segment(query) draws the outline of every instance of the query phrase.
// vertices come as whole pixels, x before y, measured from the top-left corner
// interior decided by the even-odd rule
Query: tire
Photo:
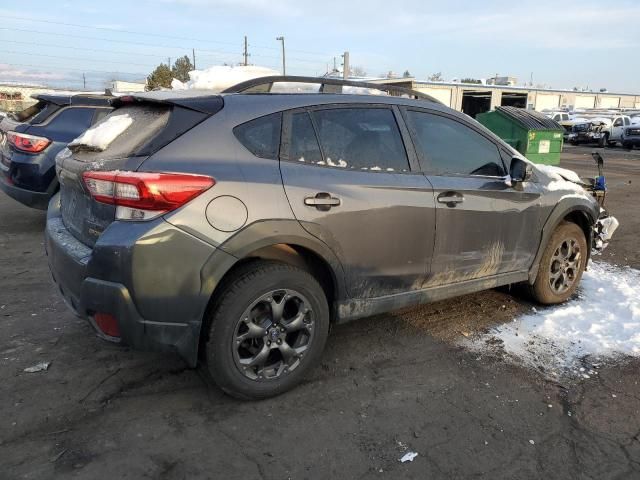
[[[256,261],[240,271],[226,283],[211,314],[211,320],[205,350],[206,367],[213,381],[229,395],[246,400],[268,398],[282,393],[292,388],[302,380],[306,372],[318,363],[327,340],[329,328],[329,309],[324,291],[316,279],[307,271],[282,263],[270,261]]]
[[[605,136],[604,136],[599,139],[598,146],[601,148],[605,148],[606,145],[607,147],[608,141],[609,136],[605,134]]]
[[[568,222],[562,222],[553,233],[542,256],[537,276],[535,281],[531,288],[531,294],[536,301],[542,304],[554,304],[563,303],[573,295],[579,284],[585,268],[588,253],[587,244],[584,233],[578,225]]]

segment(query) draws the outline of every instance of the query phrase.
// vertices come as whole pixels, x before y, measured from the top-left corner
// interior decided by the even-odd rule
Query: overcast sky
[[[423,1],[345,1],[261,0],[227,1],[198,0],[76,1],[24,0],[11,6],[0,7],[0,80],[82,87],[83,72],[91,89],[102,88],[107,79],[141,80],[160,62],[196,51],[197,68],[241,61],[243,35],[249,36],[250,63],[279,69],[281,58],[276,36],[285,35],[288,74],[321,75],[343,51],[350,50],[351,64],[362,67],[372,77],[391,70],[401,75],[407,69],[419,80],[440,71],[445,79],[470,77],[486,78],[496,74],[516,76],[520,83],[528,82],[532,73],[534,83],[559,88],[586,87],[614,91],[640,93],[640,1],[543,0]]]

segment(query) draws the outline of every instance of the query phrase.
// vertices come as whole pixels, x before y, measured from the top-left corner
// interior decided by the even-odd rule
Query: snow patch
[[[416,452],[408,452],[406,453],[398,460],[402,463],[408,462],[412,462],[418,455],[418,453]]]
[[[274,76],[281,75],[277,71],[266,67],[250,66],[213,66],[204,70],[196,70],[189,72],[190,81],[184,82],[174,79],[171,84],[172,89],[176,90],[197,89],[213,90],[219,92],[237,84],[251,79],[268,76]]]
[[[133,119],[127,114],[121,114],[119,115],[112,115],[108,117],[100,123],[84,132],[83,134],[69,143],[69,147],[78,146],[82,146],[87,147],[92,150],[103,151],[121,134],[133,123]]]
[[[640,356],[640,271],[627,267],[619,267],[600,262],[591,262],[589,270],[585,272],[576,298],[561,305],[539,309],[497,328],[482,339],[485,344],[495,344],[496,339],[501,341],[504,351],[513,358],[521,361],[526,365],[544,368],[546,372],[574,373],[586,379],[598,372],[581,370],[577,367],[585,357],[591,358],[627,356]]]

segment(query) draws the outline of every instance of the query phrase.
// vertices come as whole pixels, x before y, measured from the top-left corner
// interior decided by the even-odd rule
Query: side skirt
[[[529,271],[522,271],[501,274],[439,286],[409,292],[364,299],[348,299],[337,302],[337,310],[336,323],[342,323],[360,318],[388,312],[403,308],[429,303],[489,289],[508,284],[523,282],[528,280]]]

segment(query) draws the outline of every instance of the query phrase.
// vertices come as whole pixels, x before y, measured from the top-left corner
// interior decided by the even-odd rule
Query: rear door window
[[[233,129],[234,134],[239,141],[254,155],[261,158],[277,159],[279,152],[281,124],[281,113],[277,113],[255,119],[240,125]]]
[[[407,156],[399,129],[392,110],[385,108],[354,108],[319,109],[311,112],[320,143],[324,164],[344,168],[377,171],[385,171],[404,172],[410,169]]]
[[[471,128],[455,120],[439,115],[419,111],[409,110],[407,114],[410,130],[419,156],[427,173],[437,175],[466,175],[505,176],[506,172],[497,146],[488,139]]]
[[[59,135],[63,137],[71,136],[73,139],[90,127],[95,110],[94,108],[67,107],[52,118],[46,126],[46,132],[50,135]]]
[[[309,114],[306,112],[293,113],[291,120],[291,129],[289,155],[289,160],[317,164],[324,164],[318,141]]]

